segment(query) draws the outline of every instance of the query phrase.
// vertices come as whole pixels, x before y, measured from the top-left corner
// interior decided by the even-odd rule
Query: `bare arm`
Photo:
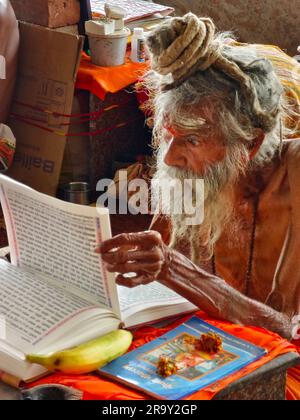
[[[204,271],[180,253],[173,251],[169,257],[170,261],[167,268],[168,273],[160,282],[184,297],[203,310],[212,317],[225,319],[233,323],[262,327],[275,332],[286,338],[291,338],[291,332],[292,328],[290,320],[286,315],[276,311],[271,307],[249,298],[236,290],[220,278],[212,275]]]
[[[192,262],[182,254],[170,248],[162,242],[161,235],[154,231],[148,231],[135,234],[121,234],[105,242],[99,249],[109,271],[121,273],[117,277],[117,283],[129,287],[134,287],[141,284],[146,284],[155,280],[168,287],[187,299],[212,317],[225,319],[231,322],[246,325],[259,326],[275,332],[286,338],[291,339],[292,326],[291,321],[287,315],[281,313],[266,305],[245,296],[230,286],[223,280],[206,272]],[[129,278],[122,275],[129,272],[135,272],[137,277]]]

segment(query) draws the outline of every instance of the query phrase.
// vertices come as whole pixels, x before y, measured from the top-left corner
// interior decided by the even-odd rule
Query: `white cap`
[[[139,27],[137,27],[133,29],[133,34],[139,36],[143,36],[144,34],[144,29]]]
[[[85,30],[87,34],[98,35],[106,35],[113,34],[115,31],[115,20],[99,19],[97,20],[90,20],[85,22]]]
[[[115,19],[124,19],[126,15],[126,11],[122,8],[118,6],[113,5],[108,3],[105,3],[104,7],[105,13],[108,18]]]

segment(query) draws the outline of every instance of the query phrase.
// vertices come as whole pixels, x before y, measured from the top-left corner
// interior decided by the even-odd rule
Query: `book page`
[[[14,265],[30,268],[47,276],[48,281],[53,281],[60,286],[87,299],[92,303],[98,303],[111,309],[119,316],[119,307],[114,277],[104,269],[100,256],[94,252],[96,244],[111,236],[108,210],[71,204],[45,195],[31,189],[4,176],[0,176],[0,197],[7,227],[8,237],[11,250],[11,260]]]
[[[188,301],[170,289],[164,286],[157,282],[154,282],[149,284],[145,285],[138,286],[134,288],[127,288],[123,286],[118,286],[118,292],[121,310],[122,313],[125,317],[133,313],[143,309],[148,308],[155,306],[166,305],[164,306],[179,304]]]
[[[134,288],[127,288],[123,286],[117,286],[118,290],[119,297],[121,310],[123,311],[127,309],[132,306],[135,306],[147,303],[152,303],[167,302],[172,303],[172,301],[185,301],[185,299],[170,289],[164,286],[157,282],[153,282],[145,285],[138,286]]]
[[[4,260],[0,259],[0,315],[5,323],[5,337],[2,338],[8,343],[22,349],[24,352],[32,346],[37,344],[47,335],[50,330],[53,331],[57,325],[62,326],[64,320],[70,320],[78,315],[93,309],[88,301],[67,293],[62,290],[51,285],[27,271],[14,266]]]
[[[169,317],[194,311],[197,309],[194,305],[170,289],[157,282],[153,282],[147,285],[143,285],[133,288],[127,288],[122,286],[118,286],[118,291],[122,316],[122,319],[125,323],[126,327],[131,327],[155,321]]]

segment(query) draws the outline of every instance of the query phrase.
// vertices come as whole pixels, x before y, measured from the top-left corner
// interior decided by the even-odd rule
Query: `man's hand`
[[[214,318],[221,318],[237,324],[250,325],[266,328],[290,339],[292,328],[291,320],[286,314],[278,312],[265,304],[254,300],[242,294],[229,285],[222,279],[211,274],[201,269],[181,253],[171,249],[165,245],[159,233],[155,231],[146,231],[146,232],[122,234],[104,242],[96,251],[101,254],[107,266],[108,271],[122,273],[117,276],[116,283],[129,287],[133,287],[157,280],[188,300]],[[126,273],[135,273],[134,277],[125,276]]]
[[[116,278],[116,282],[121,285],[128,287],[134,287],[143,284],[147,284],[158,279],[158,276],[163,274],[167,265],[168,259],[169,249],[164,243],[159,233],[155,231],[147,231],[136,233],[126,233],[118,235],[113,238],[102,243],[100,247],[95,250],[100,253],[108,271],[120,273]],[[128,273],[135,273],[135,276],[123,276]]]

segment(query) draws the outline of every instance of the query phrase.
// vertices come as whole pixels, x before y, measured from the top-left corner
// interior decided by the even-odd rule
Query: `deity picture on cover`
[[[188,343],[188,339],[192,337],[191,334],[183,333],[170,340],[158,347],[139,357],[142,360],[156,367],[160,356],[166,356],[170,358],[175,362],[178,369],[177,375],[187,380],[193,381],[199,379],[207,374],[212,372],[216,369],[221,367],[239,358],[239,356],[224,350],[219,351],[218,353],[212,354],[197,350],[194,346]]]
[[[192,317],[177,327],[140,347],[129,352],[98,370],[100,374],[147,393],[155,398],[173,400],[181,399],[241,369],[265,355],[267,350],[234,336],[202,320],[196,316]],[[209,333],[216,334],[222,339],[222,347],[215,353],[204,352],[198,349],[194,341]],[[161,376],[158,367],[161,356],[175,363],[178,370],[169,376]]]

